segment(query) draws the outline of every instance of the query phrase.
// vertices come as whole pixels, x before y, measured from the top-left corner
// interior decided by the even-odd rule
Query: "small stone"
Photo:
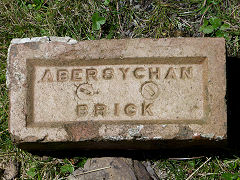
[[[3,178],[3,179],[8,180],[14,179],[17,175],[18,173],[18,163],[15,161],[10,161],[6,166],[4,171]]]
[[[48,156],[42,156],[41,159],[42,161],[46,161],[50,159],[49,158]]]
[[[154,170],[154,168],[151,163],[150,161],[146,161],[142,163],[144,164],[143,165],[147,168],[146,169],[152,178],[154,180],[159,180],[159,179],[157,175]]]
[[[150,180],[152,179],[148,172],[146,170],[144,166],[140,162],[136,160],[132,160],[128,158],[103,157],[102,158],[98,158],[88,159],[85,165],[84,164],[84,169],[76,170],[73,172],[74,173],[67,178],[70,180],[94,180],[98,179],[111,180],[123,179],[130,180]]]

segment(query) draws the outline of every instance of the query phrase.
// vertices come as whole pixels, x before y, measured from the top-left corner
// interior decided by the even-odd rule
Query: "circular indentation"
[[[148,81],[144,83],[143,83],[141,87],[141,92],[142,96],[146,99],[156,99],[158,97],[159,93],[159,89],[157,84],[153,82],[149,81]]]
[[[85,84],[80,84],[77,88],[76,93],[78,97],[78,98],[83,99],[89,99],[89,97],[94,95],[95,93],[96,95],[96,92],[93,87],[92,84],[84,83]]]

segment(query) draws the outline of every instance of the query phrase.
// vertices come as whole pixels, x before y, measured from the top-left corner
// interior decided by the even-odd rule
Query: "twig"
[[[202,16],[200,20],[200,24],[202,24],[203,18],[208,10],[213,4],[209,4],[211,5],[207,6],[206,10],[204,11]]]
[[[82,175],[89,173],[90,173],[102,170],[111,168],[111,166],[107,167],[106,167],[92,170],[81,173],[75,175],[75,176]]]
[[[205,174],[198,174],[201,175],[202,177],[205,176],[212,175],[216,175],[220,173],[207,173]]]
[[[190,180],[195,173],[201,168],[209,161],[210,161],[212,157],[209,158],[199,167],[185,180]]]
[[[217,158],[217,162],[220,167],[222,170],[223,171],[225,171],[220,163],[219,162]]]
[[[235,8],[232,12],[230,16],[232,16],[234,12],[238,9],[240,5],[239,5],[236,7]],[[235,19],[235,16],[234,17]]]
[[[190,27],[192,28],[192,27],[186,20],[182,19],[179,17],[180,20],[184,22],[182,23],[184,23]]]
[[[8,129],[6,129],[2,131],[1,130],[0,135],[6,131],[8,131]]]
[[[200,157],[196,157],[184,158],[169,158],[169,160],[186,160],[199,159],[205,157],[203,156],[198,156]]]
[[[203,4],[202,5],[202,9],[206,4],[207,0],[204,0]]]
[[[10,152],[8,153],[4,153],[0,154],[0,157],[9,156],[14,155],[12,154],[16,154],[16,152]]]
[[[120,17],[119,13],[117,13],[118,20],[119,20],[119,24],[121,32],[123,32],[123,29],[121,25]],[[117,6],[116,9],[117,7],[117,12],[119,11],[119,6],[117,1],[116,6]]]

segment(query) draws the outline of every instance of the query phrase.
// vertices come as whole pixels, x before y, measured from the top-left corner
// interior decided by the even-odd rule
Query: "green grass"
[[[12,142],[9,134],[7,130],[8,108],[8,97],[5,82],[7,50],[12,38],[17,38],[43,36],[69,36],[78,40],[88,40],[105,38],[110,39],[133,38],[152,37],[150,38],[186,37],[217,36],[216,31],[206,34],[199,31],[204,21],[208,21],[212,17],[219,18],[222,24],[228,24],[229,29],[223,31],[229,36],[226,38],[227,56],[240,56],[240,5],[239,0],[188,0],[132,1],[132,5],[129,1],[112,1],[108,4],[103,1],[46,0],[0,0],[0,7],[0,96],[0,165],[7,163],[10,159],[14,159],[20,163],[20,170],[19,179],[50,179],[59,178],[67,176],[72,169],[83,165],[86,159],[77,157],[72,159],[43,158],[38,156],[34,156],[29,153],[17,148]],[[220,179],[221,177],[227,179],[237,179],[236,175],[239,171],[240,159],[236,157],[226,159],[213,155],[211,160],[194,174],[193,178],[200,179]],[[158,168],[167,175],[168,179],[185,179],[199,167],[204,163],[206,159],[202,158],[193,160],[180,161],[165,159],[156,160],[153,162],[158,164]],[[100,24],[100,28],[94,28],[91,26],[99,20],[103,20]],[[98,13],[99,17],[94,19],[92,15]]]
[[[168,179],[186,179],[192,174],[192,178],[195,179],[227,179],[227,180],[232,178],[232,180],[234,176],[239,176],[239,158],[231,159],[226,159],[220,158],[217,156],[213,156],[215,157],[207,158],[203,158],[188,160],[160,160],[158,163],[158,167],[166,174],[164,175],[168,177]],[[198,171],[197,169],[201,166],[202,166]],[[206,160],[211,159],[208,161]],[[203,163],[208,162],[205,164]]]

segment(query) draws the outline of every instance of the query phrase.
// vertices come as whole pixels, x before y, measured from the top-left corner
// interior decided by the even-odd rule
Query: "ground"
[[[8,92],[6,86],[6,68],[7,50],[12,38],[17,38],[43,36],[68,36],[78,40],[89,40],[107,38],[107,39],[138,38],[147,37],[156,38],[179,37],[201,37],[205,36],[216,37],[222,37],[226,38],[227,57],[240,57],[240,4],[239,0],[158,0],[154,1],[138,0],[121,1],[109,0],[100,1],[86,0],[82,1],[62,0],[0,0],[0,90],[0,177],[11,160],[18,167],[17,178],[22,179],[57,179],[66,177],[75,169],[84,165],[87,157],[74,157],[62,159],[49,156],[49,157],[33,155],[16,147],[12,142],[8,130]],[[212,155],[198,157],[187,159],[173,159],[164,157],[149,159],[145,159],[158,173],[162,179],[185,179],[189,177],[195,179],[240,179],[239,174],[240,158],[235,154],[231,154],[230,156]]]

